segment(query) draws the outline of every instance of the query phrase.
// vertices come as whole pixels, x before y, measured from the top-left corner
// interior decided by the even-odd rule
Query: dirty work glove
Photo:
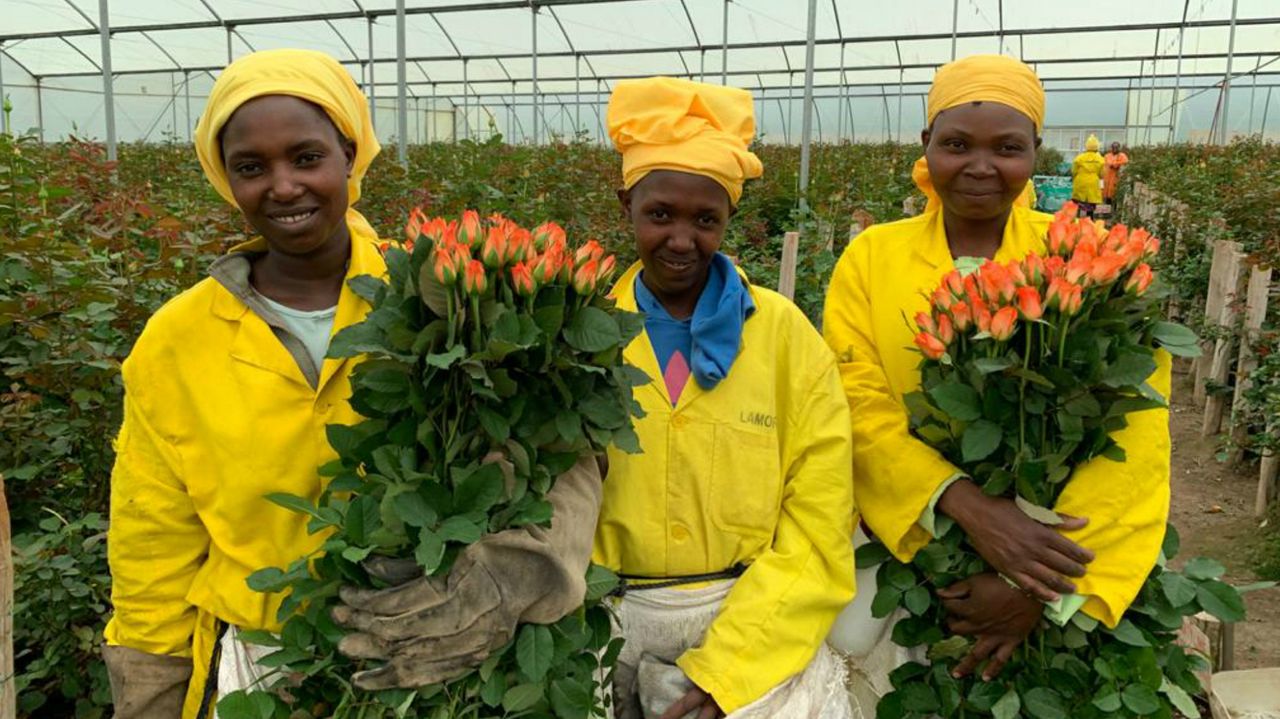
[[[334,621],[351,632],[341,640],[337,650],[350,657],[384,662],[382,666],[354,674],[354,685],[367,691],[424,686],[456,678],[482,663],[491,652],[510,641],[519,622],[552,623],[583,604],[585,581],[602,491],[600,467],[594,457],[585,457],[558,479],[547,497],[553,508],[552,526],[511,529],[485,537],[464,550],[446,577],[424,577],[414,561],[372,558],[365,565],[370,574],[394,586],[379,591],[346,587],[339,591],[342,604],[332,610]]]
[[[107,667],[115,710],[114,719],[179,719],[193,668],[192,658],[152,654],[124,646],[104,645],[103,657]]]

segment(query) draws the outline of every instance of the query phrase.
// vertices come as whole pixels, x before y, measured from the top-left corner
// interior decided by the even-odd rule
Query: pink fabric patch
[[[688,364],[681,351],[674,351],[667,363],[663,376],[666,387],[673,406],[675,406],[691,374]]]

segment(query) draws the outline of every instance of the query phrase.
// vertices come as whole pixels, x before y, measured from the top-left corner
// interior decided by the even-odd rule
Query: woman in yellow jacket
[[[258,674],[254,647],[236,639],[240,629],[276,630],[281,596],[253,592],[245,582],[250,573],[267,566],[283,567],[318,548],[324,538],[307,533],[307,518],[267,502],[263,495],[279,491],[316,499],[322,488],[317,468],[335,456],[326,439],[326,424],[352,424],[359,419],[348,403],[353,359],[327,358],[329,337],[364,318],[370,306],[347,287],[347,279],[386,272],[373,229],[351,206],[359,199],[361,179],[379,150],[365,99],[340,63],[321,53],[297,50],[258,52],[234,62],[218,77],[196,131],[196,150],[207,177],[222,197],[238,208],[260,236],[215,261],[206,279],[168,303],[153,316],[124,364],[125,418],[116,442],[108,539],[114,613],[104,633],[117,719],[206,719],[219,695],[241,687]],[[414,613],[396,593],[426,594],[418,584],[386,590],[407,615],[385,618],[378,630],[398,648],[378,655],[387,665],[355,675],[355,684],[370,689],[437,682],[479,661],[465,646],[502,644],[518,620],[554,621],[581,603],[600,486],[595,462],[587,459],[560,479],[551,498],[558,519],[550,530],[508,531],[484,539],[458,564],[466,580],[439,585],[430,599],[446,619]],[[501,612],[471,600],[478,578],[489,578]],[[414,656],[415,644],[444,638],[433,656]]]
[[[1101,176],[1107,161],[1099,153],[1100,143],[1097,137],[1091,134],[1086,141],[1085,151],[1076,156],[1072,164],[1073,185],[1072,198],[1080,206],[1082,214],[1090,218],[1094,216],[1097,204],[1102,201]]]
[[[901,561],[910,561],[943,521],[958,521],[981,556],[1000,574],[981,575],[940,591],[955,631],[979,638],[972,653],[958,668],[965,673],[989,658],[984,674],[995,675],[1013,650],[1043,617],[1062,623],[1078,610],[1114,627],[1158,559],[1169,503],[1169,442],[1167,409],[1149,410],[1129,416],[1129,426],[1114,437],[1129,457],[1125,463],[1099,457],[1076,469],[1055,510],[1074,519],[1055,529],[1038,524],[1007,500],[987,497],[937,452],[911,434],[903,396],[920,388],[919,354],[911,349],[912,330],[905,318],[927,308],[927,297],[948,271],[973,269],[980,260],[1010,261],[1045,251],[1044,237],[1051,218],[1016,202],[1033,168],[1044,116],[1044,92],[1032,69],[1012,58],[976,55],[942,67],[936,76],[928,97],[928,128],[921,133],[926,155],[917,166],[916,180],[930,197],[929,209],[922,216],[874,226],[854,239],[837,264],[825,304],[824,333],[837,357],[851,412],[855,486],[862,517],[875,536]],[[1169,355],[1158,352],[1158,369],[1148,382],[1167,398],[1169,394]],[[871,678],[878,691],[886,689],[883,676]]]
[[[747,147],[754,134],[753,100],[747,91],[668,78],[619,82],[607,108],[609,133],[623,157],[624,188],[618,194],[634,232],[640,261],[621,277],[614,291],[620,307],[646,314],[645,332],[625,350],[625,358],[653,378],[635,394],[646,415],[636,423],[643,454],[611,453],[595,547],[595,560],[619,572],[628,584],[617,609],[625,644],[614,681],[617,717],[716,717],[844,717],[849,712],[835,659],[823,643],[832,622],[854,592],[850,538],[855,515],[850,470],[848,411],[834,357],[801,312],[776,292],[750,284],[719,249],[746,179],[760,176],[763,167]]]

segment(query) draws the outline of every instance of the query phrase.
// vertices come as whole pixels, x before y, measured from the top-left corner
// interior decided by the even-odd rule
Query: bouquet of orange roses
[[[1156,351],[1191,357],[1199,353],[1197,338],[1187,328],[1162,320],[1160,296],[1150,264],[1160,245],[1148,232],[1076,219],[1076,207],[1070,203],[1057,214],[1046,236],[1048,253],[1003,264],[988,262],[971,274],[949,273],[931,296],[931,309],[917,315],[915,343],[923,355],[921,390],[905,396],[913,432],[971,478],[988,495],[1012,498],[1030,516],[1049,525],[1062,521],[1051,509],[1079,466],[1100,455],[1123,462],[1126,455],[1111,435],[1126,426],[1129,413],[1166,406],[1166,399],[1146,383],[1157,368]],[[970,640],[948,634],[945,612],[934,590],[990,569],[954,524],[920,550],[909,565],[897,561],[877,542],[858,550],[859,567],[879,565],[872,613],[882,618],[902,607],[907,614],[894,625],[892,640],[904,647],[928,647],[929,665],[911,662],[891,673],[894,689],[878,704],[878,719],[971,716],[1046,719],[1141,716],[1199,715],[1191,696],[1201,689],[1193,671],[1204,665],[1173,642],[1184,618],[1205,609],[1226,621],[1239,621],[1244,611],[1238,591],[1219,580],[1225,569],[1213,560],[1193,559],[1181,574],[1158,565],[1114,630],[1078,610],[1064,626],[1043,620],[994,681],[954,677],[951,672],[970,649]],[[1170,526],[1163,547],[1167,559],[1177,551],[1177,536]]]
[[[427,576],[447,573],[461,550],[492,532],[551,521],[552,508],[546,497],[556,479],[584,457],[615,445],[626,451],[640,450],[630,419],[640,408],[632,399],[632,385],[648,379],[623,363],[622,350],[643,328],[642,316],[620,311],[605,294],[616,264],[594,240],[572,250],[561,227],[548,222],[530,231],[499,215],[483,220],[472,210],[452,222],[413,210],[403,243],[384,243],[387,278],[357,277],[350,286],[373,306],[365,320],[336,334],[328,355],[364,358],[353,372],[351,404],[366,420],[354,426],[329,425],[328,438],[339,458],[319,470],[330,480],[317,501],[290,495],[269,495],[268,500],[311,516],[309,531],[328,535],[320,551],[287,567],[262,569],[248,579],[259,592],[288,592],[280,611],[281,635],[241,631],[241,638],[277,648],[258,664],[280,670],[272,686],[222,697],[217,708],[224,719],[334,717],[502,717],[520,715],[573,718],[604,715],[599,690],[620,647],[600,600],[618,581],[609,571],[593,566],[587,576],[587,606],[551,626],[527,624],[473,672],[452,681],[415,690],[360,692],[348,683],[359,663],[336,652],[342,633],[329,617],[341,585],[376,587],[363,562],[370,557],[412,558]]]

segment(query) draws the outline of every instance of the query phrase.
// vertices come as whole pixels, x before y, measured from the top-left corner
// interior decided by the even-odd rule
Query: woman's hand
[[[690,712],[697,711],[695,719],[717,719],[726,716],[714,699],[709,694],[695,685],[687,693],[668,708],[659,719],[680,719]]]
[[[957,678],[969,675],[984,661],[989,660],[983,671],[984,682],[998,675],[1019,645],[1038,625],[1043,613],[1044,605],[1008,583],[995,573],[983,573],[936,591],[948,615],[948,629],[954,633],[974,637],[976,641],[974,646],[952,672]]]
[[[997,571],[1042,601],[1056,601],[1062,593],[1074,593],[1076,587],[1064,577],[1082,577],[1085,573],[1085,565],[1094,559],[1093,553],[1062,536],[1059,530],[1075,530],[1086,526],[1088,519],[1064,516],[1064,523],[1055,527],[1048,527],[1029,517],[1011,500],[986,496],[972,481],[962,479],[952,484],[939,499],[938,509],[959,523],[980,555]]]

